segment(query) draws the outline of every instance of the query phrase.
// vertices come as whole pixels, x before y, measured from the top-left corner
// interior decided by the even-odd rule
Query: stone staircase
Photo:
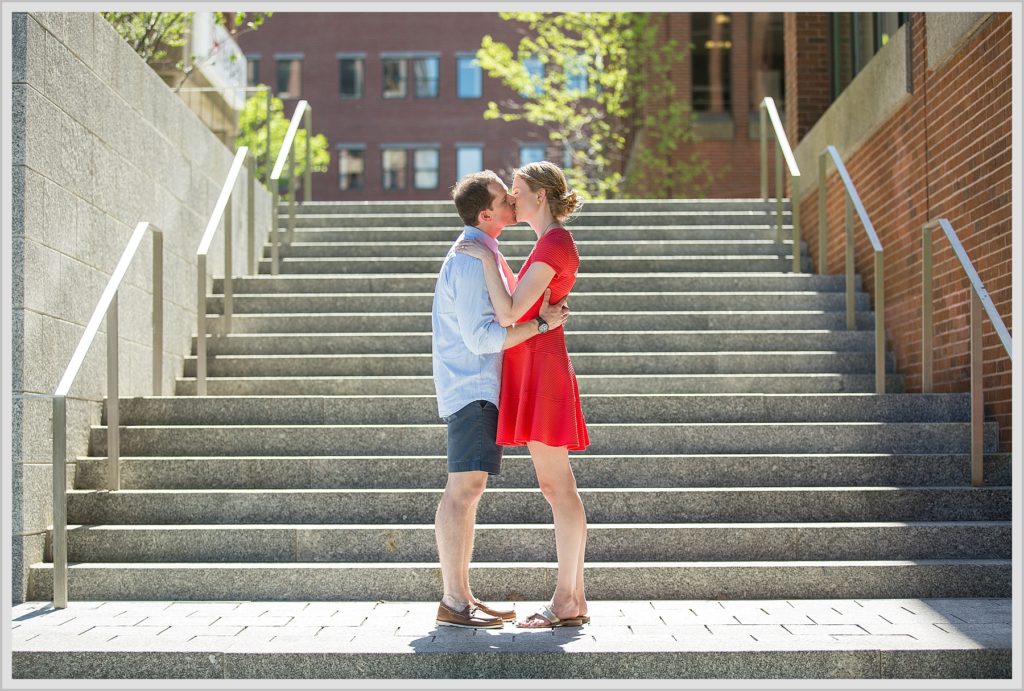
[[[857,331],[845,331],[844,277],[812,275],[804,250],[803,273],[790,273],[792,244],[775,244],[770,202],[728,201],[592,202],[570,223],[583,257],[566,334],[592,439],[591,449],[571,457],[588,515],[587,586],[589,599],[1007,598],[1011,596],[1010,455],[997,453],[995,423],[986,424],[986,487],[969,486],[968,395],[909,395],[889,353],[888,394],[873,394],[873,323],[869,298],[857,284]],[[441,591],[432,523],[445,478],[445,431],[437,416],[431,375],[430,309],[436,272],[460,225],[449,202],[399,203],[310,203],[301,209],[292,246],[283,249],[280,276],[269,276],[269,258],[260,261],[260,276],[237,279],[231,331],[223,334],[221,280],[213,282],[208,397],[195,397],[195,358],[188,359],[175,396],[121,399],[122,490],[101,492],[106,428],[94,428],[89,457],[80,458],[68,501],[71,600],[438,600]],[[554,588],[554,528],[524,449],[509,449],[502,475],[493,479],[480,505],[472,579],[477,596],[496,601],[544,600]],[[505,231],[501,247],[515,269],[526,256],[535,236],[525,225]],[[30,599],[51,598],[52,566],[42,562],[31,567]]]

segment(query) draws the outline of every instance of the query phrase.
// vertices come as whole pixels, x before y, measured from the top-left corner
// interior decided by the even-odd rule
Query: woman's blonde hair
[[[519,176],[524,180],[531,191],[545,190],[549,208],[554,218],[563,222],[582,206],[582,200],[576,191],[568,188],[568,184],[562,170],[556,165],[548,161],[540,161],[527,164],[515,170],[512,177]]]

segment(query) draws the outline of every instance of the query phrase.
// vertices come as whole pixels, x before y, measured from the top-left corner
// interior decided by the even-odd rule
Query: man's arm
[[[550,295],[550,289],[546,289],[543,296],[540,311],[540,317],[548,324],[549,330],[561,327],[568,318],[569,312],[565,299],[553,305],[549,303]],[[520,324],[514,324],[508,328],[503,348],[505,350],[517,346],[535,336],[539,335],[539,324],[535,318]]]

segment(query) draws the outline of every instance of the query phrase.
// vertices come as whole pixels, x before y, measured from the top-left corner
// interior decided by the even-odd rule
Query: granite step
[[[792,255],[781,253],[777,256],[748,256],[732,254],[712,256],[668,255],[645,257],[627,256],[602,256],[585,258],[585,270],[596,272],[650,272],[655,271],[694,272],[765,272],[769,271],[788,272],[792,269]],[[374,257],[371,262],[364,258],[296,258],[282,257],[279,262],[279,273],[287,274],[394,273],[398,272],[435,273],[440,270],[443,257],[420,258],[392,257]],[[271,260],[260,259],[258,273],[268,275],[271,271]],[[802,257],[801,272],[808,274],[811,270],[810,259],[805,253]],[[519,267],[526,256],[508,256],[506,261]]]
[[[968,487],[877,487],[673,488],[583,488],[579,490],[590,523],[842,522],[887,521],[1007,521],[1011,519],[1011,487],[1002,486]],[[283,524],[407,524],[432,525],[443,488],[426,489],[180,490],[70,490],[68,494],[68,521],[73,524]],[[542,493],[536,488],[489,489],[480,500],[476,523],[514,523],[551,524],[551,511]]]
[[[915,486],[969,486],[971,481],[969,455],[948,454],[825,454],[601,455],[575,452],[569,460],[580,488],[624,488]],[[436,489],[444,486],[447,476],[446,457],[442,454],[433,456],[166,456],[120,456],[121,489]],[[537,480],[531,459],[520,449],[508,449],[504,455],[501,474],[488,479],[489,488],[536,488]],[[79,489],[100,489],[106,487],[106,457],[79,457],[76,464],[75,486]],[[984,455],[985,485],[1004,486],[1011,485],[1012,457],[1008,452]]]
[[[773,241],[777,238],[775,224],[711,225],[670,225],[600,226],[586,225],[585,219],[570,226],[575,239],[581,242],[606,238],[618,240],[642,241],[673,240],[694,240],[715,241],[754,240]],[[359,227],[339,228],[306,226],[295,230],[292,239],[293,243],[316,242],[445,242],[449,245],[461,235],[462,229],[456,226],[444,227]],[[533,243],[537,237],[534,231],[527,226],[517,226],[505,230],[498,240],[503,244],[511,239]],[[792,226],[784,225],[782,231],[783,240],[792,240]],[[281,232],[287,231],[286,222]]]
[[[656,311],[802,310],[845,311],[846,295],[837,292],[823,293],[804,291],[719,292],[649,291],[620,291],[615,293],[574,291],[569,297],[568,303],[573,311],[600,312],[631,311],[635,312]],[[243,293],[235,292],[233,298],[234,314],[344,312],[431,312],[433,292],[401,293]],[[207,314],[223,314],[223,296],[212,295],[207,298]],[[865,293],[855,293],[855,310],[862,312],[870,310],[870,297]]]
[[[1009,598],[674,600],[590,600],[591,625],[547,631],[523,631],[510,625],[496,631],[469,631],[435,625],[437,595],[421,601],[388,602],[372,600],[372,590],[360,600],[290,601],[70,601],[68,609],[54,610],[47,601],[29,601],[12,607],[13,633],[12,666],[14,679],[92,678],[259,679],[663,679],[752,678],[797,679],[922,679],[1011,678],[1013,670],[1012,602]],[[510,602],[524,618],[545,600]]]
[[[590,562],[587,567],[587,594],[591,600],[636,598],[658,600],[695,599],[753,599],[1011,597],[1011,560],[872,560],[868,561],[632,562]],[[103,563],[69,565],[70,597],[80,600],[312,600],[365,600],[368,593],[383,601],[437,601],[441,570],[436,563],[416,562],[400,564],[321,564],[299,563],[275,564],[191,564],[187,563],[135,564]],[[486,601],[545,601],[555,581],[556,564],[504,562],[476,562],[469,567],[475,595]],[[31,566],[30,599],[51,599],[52,564],[38,563]]]
[[[771,394],[583,394],[581,404],[589,423],[747,422],[752,423],[791,422],[967,422],[970,418],[970,394]],[[438,422],[437,398],[431,394],[414,395],[341,396],[189,397],[136,397],[119,399],[119,419],[122,426],[153,425],[235,425],[258,424],[288,425],[349,424],[369,425],[386,424],[429,424]],[[106,424],[105,409],[100,424]]]
[[[874,372],[874,354],[867,352],[808,351],[628,352],[572,353],[571,358],[577,375],[662,374],[795,374],[800,373],[865,374]],[[431,354],[275,355],[222,355],[208,358],[208,376],[280,376],[424,375],[431,374]],[[184,377],[196,377],[196,360],[193,355],[184,360]],[[887,355],[887,373],[894,370],[895,356],[890,351]]]
[[[844,292],[845,275],[825,275],[798,273],[677,273],[665,272],[649,273],[604,273],[587,271],[578,275],[573,292],[647,292],[670,291],[697,292],[754,292],[769,291]],[[410,292],[433,293],[438,274],[434,273],[353,274],[297,276],[293,275],[234,277],[233,284],[234,293],[360,293]],[[212,282],[212,294],[223,295],[223,278],[215,278]],[[859,293],[862,289],[862,280],[859,274],[855,276],[855,288]]]
[[[582,394],[617,393],[700,393],[704,394],[745,393],[872,393],[876,390],[874,374],[805,373],[801,374],[649,374],[621,375],[609,374],[587,375],[577,373],[577,380]],[[265,376],[207,377],[207,395],[243,396],[254,395],[352,395],[435,394],[435,388],[431,374],[401,376],[389,375],[371,376]],[[194,377],[177,378],[175,392],[181,396],[196,396],[196,382]],[[904,375],[889,373],[886,378],[887,393],[901,393],[904,389]]]
[[[574,218],[592,211],[664,212],[669,211],[716,211],[725,210],[775,212],[777,201],[773,198],[768,200],[744,198],[730,199],[711,199],[593,200],[586,200],[581,210],[574,214]],[[330,213],[336,215],[360,214],[431,213],[455,213],[453,201],[447,199],[443,200],[397,201],[319,201],[299,202],[295,207],[297,215]],[[289,206],[287,202],[282,202],[278,208],[280,214],[287,214]],[[788,212],[790,208],[790,199],[782,198],[783,210]]]
[[[888,522],[790,523],[588,524],[586,551],[589,562],[772,561],[966,559],[1011,559],[1012,525],[1010,521],[939,521],[931,522]],[[434,525],[203,525],[192,523],[184,525],[110,525],[68,526],[69,561],[82,563],[235,562],[287,563],[364,562],[436,562],[438,558]],[[475,561],[557,562],[553,525],[476,525],[473,556]],[[43,559],[53,561],[49,548]]]
[[[629,257],[685,256],[690,257],[736,255],[758,257],[784,255],[793,256],[793,242],[787,239],[777,243],[772,239],[714,240],[658,240],[648,239],[643,242],[628,240],[588,239],[577,239],[579,254],[584,262],[608,256]],[[303,242],[297,240],[279,249],[279,258],[352,258],[375,259],[379,257],[428,258],[444,258],[452,246],[452,241],[397,241],[389,242],[371,241]],[[508,257],[526,257],[534,247],[536,240],[502,240],[502,253]],[[264,246],[263,258],[271,257],[270,246]],[[802,253],[807,254],[806,243],[802,243]]]
[[[743,210],[739,208],[721,207],[717,209],[690,210],[647,210],[603,209],[577,212],[565,225],[571,231],[575,225],[627,227],[634,225],[761,225],[774,222],[776,217],[774,210]],[[310,209],[309,213],[295,214],[295,227],[449,227],[460,231],[463,226],[452,205],[447,211],[435,212],[317,213]],[[287,230],[289,214],[285,211],[279,215],[279,228]],[[784,210],[782,217],[783,224],[788,225],[792,222],[790,211]]]
[[[609,324],[604,330],[585,331],[573,324],[573,329],[564,335],[568,351],[575,357],[584,353],[617,351],[621,353],[644,352],[711,352],[717,350],[744,352],[807,350],[855,353],[874,352],[875,332],[862,330],[679,330],[635,331],[613,330]],[[422,354],[431,351],[432,336],[430,332],[389,332],[377,329],[362,333],[318,333],[234,334],[208,336],[207,341],[207,354],[212,356],[257,355]],[[197,342],[193,337],[191,352],[196,354]]]
[[[572,309],[572,331],[613,330],[684,331],[719,330],[846,330],[846,312],[821,310],[669,311],[579,311]],[[253,313],[233,314],[229,332],[236,334],[310,333],[333,333],[378,331],[399,332],[431,332],[431,314],[427,312],[312,312],[308,313]],[[875,316],[867,311],[860,311],[855,314],[857,330],[872,330]],[[210,334],[224,333],[223,317],[219,316],[208,317]]]

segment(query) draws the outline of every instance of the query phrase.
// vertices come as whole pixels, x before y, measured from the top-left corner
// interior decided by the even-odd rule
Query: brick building
[[[941,216],[949,219],[1007,328],[1011,323],[1012,182],[1011,177],[1012,38],[1010,13],[935,13],[843,14],[803,13],[786,15],[786,128],[803,175],[799,190],[803,235],[814,263],[818,263],[817,157],[828,143],[838,148],[885,250],[885,313],[887,334],[910,392],[921,392],[922,225]],[[970,284],[947,240],[939,233],[934,245],[934,392],[965,392],[970,389],[969,316]],[[999,423],[1001,450],[1011,450],[1011,361],[987,316],[983,326],[985,416]],[[826,273],[842,273],[844,265],[844,194],[831,165],[826,186]],[[859,222],[855,222],[855,267],[870,293],[874,282],[873,250]]]
[[[475,67],[472,58],[484,34],[516,46],[520,25],[490,13],[276,13],[257,31],[241,36],[240,43],[249,60],[250,84],[269,83],[284,100],[289,113],[298,98],[308,99],[314,110],[314,131],[326,133],[332,152],[330,174],[314,176],[314,197],[319,200],[437,199],[446,197],[452,182],[463,172],[484,167],[506,172],[525,162],[546,157],[561,161],[560,153],[549,148],[547,134],[527,124],[482,120],[487,103],[514,96],[510,90]],[[783,15],[779,13],[716,13],[657,14],[662,38],[693,45],[693,51],[673,75],[679,96],[694,103],[699,152],[708,159],[717,179],[708,192],[708,197],[749,197],[758,195],[758,135],[757,104],[765,94],[774,96],[781,107],[784,95]]]

